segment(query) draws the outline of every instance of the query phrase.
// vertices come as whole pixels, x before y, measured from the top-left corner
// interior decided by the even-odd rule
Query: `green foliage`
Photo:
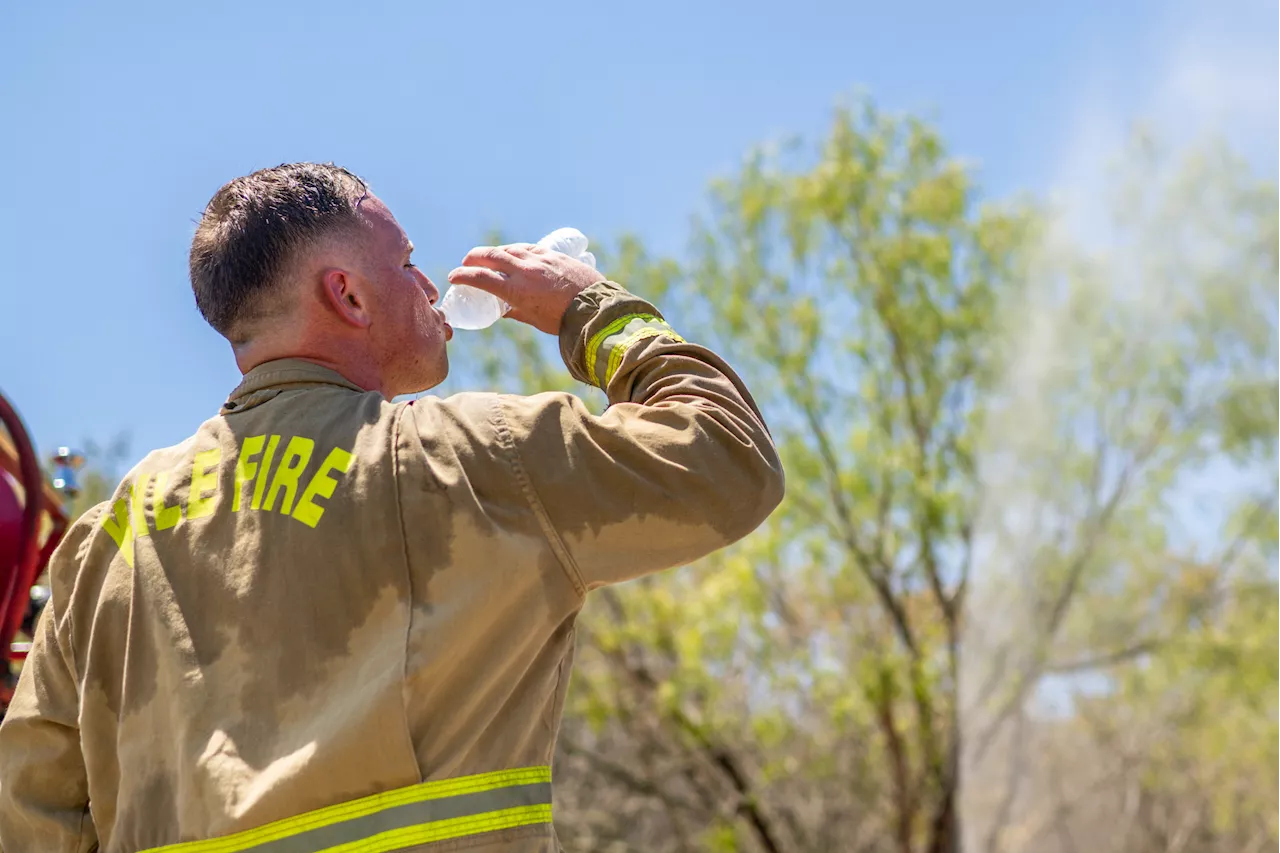
[[[840,108],[818,146],[791,142],[750,153],[737,173],[713,182],[709,215],[694,223],[685,261],[652,257],[633,236],[600,253],[602,270],[660,306],[681,334],[714,347],[742,373],[764,409],[789,474],[786,502],[754,536],[698,564],[594,594],[584,611],[563,747],[575,804],[614,796],[623,821],[583,807],[561,816],[631,850],[957,850],[962,835],[974,850],[1059,849],[1063,816],[1115,829],[1095,849],[1163,849],[1191,830],[1205,851],[1276,839],[1276,664],[1277,192],[1216,144],[1175,159],[1140,132],[1117,164],[1091,241],[1065,229],[1060,211],[1022,199],[985,203],[971,171],[928,124],[860,100]],[[509,322],[453,348],[464,379],[516,392],[571,387],[551,343]],[[1138,790],[1136,816],[1108,812]],[[1189,831],[1177,821],[1208,814]]]

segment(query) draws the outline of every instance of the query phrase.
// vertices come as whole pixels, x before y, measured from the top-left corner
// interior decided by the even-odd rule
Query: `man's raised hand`
[[[561,253],[549,251],[526,243],[491,247],[475,247],[463,258],[463,265],[451,271],[448,276],[449,283],[472,286],[493,294],[512,306],[507,316],[550,334],[558,335],[565,310],[580,292],[593,284],[605,280],[605,276],[589,265]]]

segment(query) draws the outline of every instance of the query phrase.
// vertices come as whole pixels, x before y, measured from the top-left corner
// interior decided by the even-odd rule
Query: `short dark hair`
[[[267,313],[263,297],[270,291],[298,249],[335,229],[353,227],[359,220],[359,203],[370,193],[366,183],[351,172],[333,164],[293,163],[260,170],[228,182],[215,194],[206,207],[193,237],[189,258],[190,279],[198,309],[213,328],[236,344],[243,340],[245,325]]]

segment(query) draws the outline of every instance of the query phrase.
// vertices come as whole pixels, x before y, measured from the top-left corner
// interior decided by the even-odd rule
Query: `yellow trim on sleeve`
[[[662,321],[657,316],[652,314],[643,313],[626,315],[616,319],[594,334],[588,342],[586,352],[586,363],[587,373],[594,381],[595,377],[595,369],[598,351],[606,338],[622,329],[630,322],[636,319],[647,321]]]
[[[625,354],[633,345],[646,338],[657,336],[666,336],[683,343],[684,339],[668,327],[664,328],[646,326],[619,343],[612,345],[604,378],[604,386],[608,386],[620,366]]]

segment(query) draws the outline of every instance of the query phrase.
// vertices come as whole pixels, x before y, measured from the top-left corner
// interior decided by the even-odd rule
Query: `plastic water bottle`
[[[445,316],[450,325],[456,329],[477,330],[489,327],[510,310],[510,305],[496,296],[480,289],[465,285],[452,285],[439,305],[439,309]],[[560,228],[538,241],[537,246],[547,250],[564,253],[595,268],[596,262],[594,255],[587,250],[588,240],[581,232],[573,228]]]

